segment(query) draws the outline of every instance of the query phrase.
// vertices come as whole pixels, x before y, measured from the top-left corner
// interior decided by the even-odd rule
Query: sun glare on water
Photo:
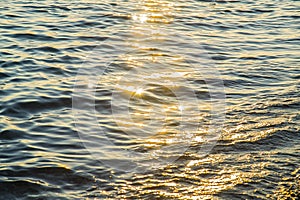
[[[136,92],[137,95],[141,95],[144,91],[142,88],[138,88]]]

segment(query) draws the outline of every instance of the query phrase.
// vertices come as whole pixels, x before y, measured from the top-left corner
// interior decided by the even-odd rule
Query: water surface
[[[46,0],[29,2],[15,1],[1,2],[0,29],[1,36],[0,59],[0,132],[1,155],[0,160],[0,199],[217,199],[296,199],[299,195],[300,117],[299,79],[300,1],[285,0],[281,1],[208,1],[194,0],[173,2],[168,0],[130,1],[58,1]],[[147,167],[147,172],[123,172],[104,164],[101,160],[114,164],[122,158],[115,149],[127,149],[137,152],[152,152],[163,148],[161,155],[151,154],[151,159],[164,158],[172,163],[153,169]],[[221,122],[222,131],[218,141],[208,155],[204,156],[199,152],[210,129],[211,124],[215,124],[214,114],[222,116],[222,110],[211,111],[216,103],[210,88],[217,73],[224,86],[226,97],[226,120]],[[113,145],[100,148],[78,132],[78,125],[94,136],[96,142],[108,137]],[[194,140],[180,143],[182,152],[175,148],[176,138],[185,138],[180,127],[182,120],[193,134]],[[128,106],[133,124],[128,124],[128,115],[119,109],[114,115],[110,105],[114,89],[118,92],[114,102],[116,107]],[[188,95],[179,102],[175,92],[181,87]],[[74,91],[74,88],[93,89],[92,96]],[[82,99],[82,107],[75,107],[72,98]],[[189,108],[190,104],[194,109],[187,110],[187,115],[181,113],[182,106]],[[105,135],[98,134],[95,123],[104,130]],[[88,88],[90,79],[97,83]],[[154,74],[162,75],[151,78],[147,77]],[[89,108],[95,108],[97,112],[92,113]],[[138,160],[138,165],[144,164],[143,160]],[[113,58],[113,62],[107,65],[107,61]],[[121,51],[121,55],[110,54]],[[90,76],[93,71],[100,72]],[[126,99],[130,99],[130,103],[126,104]]]

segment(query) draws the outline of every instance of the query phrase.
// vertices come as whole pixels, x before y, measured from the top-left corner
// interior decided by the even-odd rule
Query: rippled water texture
[[[42,1],[0,1],[0,8],[0,65],[0,146],[0,199],[225,199],[297,199],[300,195],[300,129],[300,64],[300,2],[295,0],[222,1],[196,0],[179,1],[157,0],[139,1],[46,0]]]

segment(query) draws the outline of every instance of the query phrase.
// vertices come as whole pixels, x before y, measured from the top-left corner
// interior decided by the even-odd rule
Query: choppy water
[[[170,1],[166,0],[132,1],[58,1],[47,0],[30,2],[14,1],[2,1],[0,20],[1,45],[0,50],[0,96],[1,100],[0,111],[0,199],[228,199],[295,199],[299,198],[300,119],[299,115],[300,101],[300,25],[300,2],[291,0],[273,1]],[[116,163],[127,163],[128,158],[121,153],[124,149],[141,154],[129,158],[132,168],[139,167],[148,169],[129,172],[123,172],[116,169]],[[218,136],[216,127],[222,128],[222,133],[207,156],[200,152],[209,135]],[[158,160],[168,160],[169,164],[150,168],[147,158],[151,160],[150,165]],[[223,96],[213,96],[222,93],[223,88],[226,95],[226,121],[222,112]],[[108,138],[110,143],[101,142]],[[222,120],[214,120],[217,115]]]

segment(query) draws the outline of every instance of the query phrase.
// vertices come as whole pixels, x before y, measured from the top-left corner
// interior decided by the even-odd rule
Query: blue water
[[[152,0],[136,1],[45,0],[41,1],[0,1],[0,100],[0,199],[298,199],[300,195],[300,119],[299,115],[300,101],[300,2],[290,0],[226,1],[192,0],[184,1]]]

